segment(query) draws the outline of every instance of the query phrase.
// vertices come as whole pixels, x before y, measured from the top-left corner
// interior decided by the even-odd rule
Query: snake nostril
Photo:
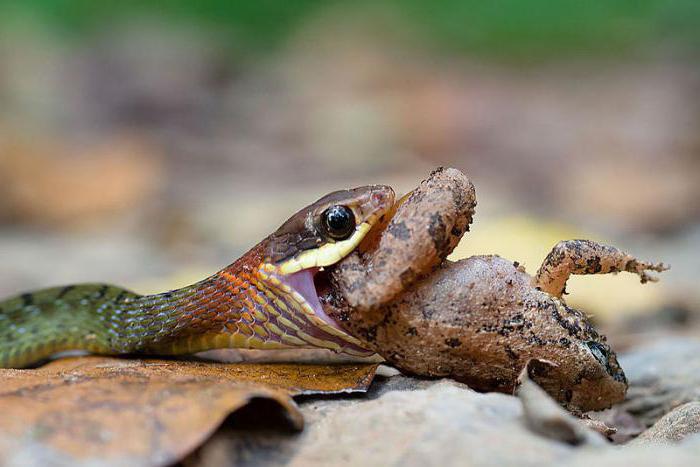
[[[380,207],[385,205],[389,202],[390,196],[388,192],[384,190],[376,191],[371,195],[371,201],[374,207]]]
[[[377,192],[372,195],[372,203],[376,206],[381,205],[385,200],[385,196],[382,192]]]

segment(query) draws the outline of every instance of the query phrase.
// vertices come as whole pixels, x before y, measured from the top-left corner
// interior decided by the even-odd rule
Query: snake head
[[[382,222],[384,216],[390,212],[394,202],[394,192],[389,186],[373,185],[353,189],[333,192],[293,215],[268,238],[265,248],[264,259],[257,272],[258,278],[262,281],[289,305],[286,309],[293,313],[297,323],[307,323],[302,331],[297,333],[305,342],[317,347],[323,347],[338,351],[366,355],[367,351],[356,338],[349,335],[331,318],[325,313],[319,297],[329,285],[325,273],[319,273],[323,268],[337,263],[357,248],[372,228]]]
[[[381,185],[373,185],[347,190],[332,192],[292,216],[269,237],[265,263],[274,266],[280,275],[287,275],[308,269],[329,266],[338,262],[355,249],[374,225],[390,210],[394,202],[394,193],[391,187]]]

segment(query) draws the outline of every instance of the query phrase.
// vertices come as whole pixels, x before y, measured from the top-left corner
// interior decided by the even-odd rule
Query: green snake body
[[[20,295],[0,303],[0,367],[21,367],[61,351],[75,349],[104,354],[132,353],[155,338],[172,323],[174,315],[149,312],[145,304],[159,301],[165,304],[165,299],[143,297],[118,287],[98,284],[85,284],[77,286],[58,287]]]

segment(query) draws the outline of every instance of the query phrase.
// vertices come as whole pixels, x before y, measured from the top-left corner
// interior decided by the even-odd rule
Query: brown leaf
[[[303,419],[291,396],[302,394],[321,394],[366,390],[374,375],[377,364],[339,365],[250,364],[229,364],[152,360],[133,360],[97,357],[61,359],[37,370],[0,370],[0,464],[10,463],[23,449],[36,457],[25,462],[42,464],[41,455],[65,458],[70,462],[97,460],[114,465],[165,465],[179,460],[205,441],[229,414],[260,398],[275,402],[295,429],[303,428]]]

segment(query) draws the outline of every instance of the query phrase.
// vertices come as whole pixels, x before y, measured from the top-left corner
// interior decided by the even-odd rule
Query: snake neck
[[[140,352],[172,354],[189,353],[218,348],[276,349],[293,347],[320,348],[357,355],[366,356],[372,354],[355,338],[330,321],[319,308],[318,298],[309,299],[270,272],[270,266],[263,264],[264,241],[234,263],[206,279],[188,287],[161,294],[133,299],[133,304],[126,299],[122,329],[124,333],[122,340],[130,347]],[[132,336],[138,336],[138,342],[132,342]]]

